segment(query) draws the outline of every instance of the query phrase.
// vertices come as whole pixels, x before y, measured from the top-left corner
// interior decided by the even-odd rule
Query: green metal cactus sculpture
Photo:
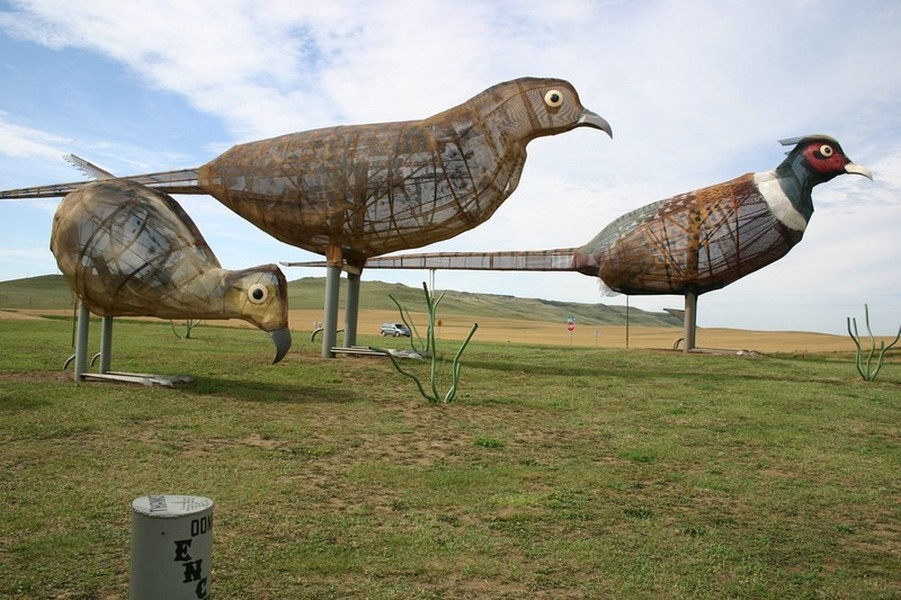
[[[868,305],[865,303],[865,325],[870,338],[870,348],[864,363],[863,352],[857,326],[856,318],[847,317],[847,324],[848,332],[856,347],[856,368],[861,377],[867,381],[875,380],[884,363],[885,354],[901,339],[901,327],[892,342],[887,345],[881,340],[878,350],[869,322]],[[876,358],[876,362],[873,366],[873,358]]]
[[[456,353],[452,361],[451,374],[451,386],[442,398],[438,390],[438,355],[435,338],[437,308],[444,295],[434,298],[429,292],[427,285],[423,282],[423,289],[426,305],[428,323],[425,340],[422,339],[413,323],[408,310],[400,305],[393,296],[389,296],[398,308],[402,320],[412,333],[411,338],[411,344],[416,355],[430,360],[428,389],[416,375],[404,369],[394,354],[386,350],[381,350],[391,361],[396,370],[401,374],[413,380],[422,396],[431,403],[435,404],[442,402],[446,404],[451,403],[455,399],[462,369],[460,359],[465,349],[478,328],[478,323],[474,323],[469,333]],[[414,335],[420,347],[418,349],[413,340]]]

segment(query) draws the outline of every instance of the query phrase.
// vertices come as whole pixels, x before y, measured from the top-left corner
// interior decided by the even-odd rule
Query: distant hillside
[[[580,325],[598,325],[621,324],[625,322],[625,307],[594,304],[563,302],[503,295],[479,294],[449,290],[440,304],[440,313],[478,317],[500,317],[545,322],[564,322],[568,316],[574,316]],[[72,295],[62,275],[47,275],[36,277],[0,282],[0,309],[67,309],[73,306]],[[360,308],[366,310],[380,309],[397,310],[389,296],[393,296],[404,306],[415,312],[421,311],[423,306],[422,289],[378,281],[362,281]],[[291,309],[321,309],[323,305],[325,278],[302,278],[289,283],[289,305]],[[671,315],[631,308],[629,316],[632,325],[655,327],[666,326],[681,327],[681,322]],[[346,292],[346,280],[342,279],[340,292],[343,299]]]
[[[568,316],[574,316],[577,322],[584,325],[621,324],[625,322],[625,306],[609,306],[601,303],[593,304],[554,301],[532,298],[522,298],[506,295],[480,294],[447,290],[440,306],[440,313],[479,317],[499,317],[546,322],[564,322]],[[361,309],[380,309],[397,310],[389,295],[394,297],[402,305],[414,311],[420,310],[424,305],[422,289],[410,287],[400,284],[377,281],[363,281],[361,288]],[[293,309],[321,309],[323,304],[325,278],[302,278],[289,283],[289,306]],[[630,308],[630,322],[635,325],[681,327],[681,321],[666,313],[649,312]],[[346,280],[342,279],[341,298],[345,295]]]
[[[74,303],[73,296],[63,276],[59,275],[45,275],[27,278],[0,282],[0,308],[27,309],[63,309],[72,308]]]

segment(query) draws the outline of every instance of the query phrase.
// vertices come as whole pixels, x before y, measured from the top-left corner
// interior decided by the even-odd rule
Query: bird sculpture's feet
[[[178,383],[189,383],[193,382],[193,377],[182,375],[174,375],[176,376],[144,373],[135,373],[115,371],[109,371],[93,373],[94,372],[86,372],[78,373],[78,366],[74,374],[74,378],[76,382],[84,380],[101,380],[128,383],[136,383],[147,386],[158,385],[172,387]],[[64,363],[63,370],[67,369],[71,363],[75,362],[76,355],[71,355]],[[98,352],[91,360],[92,367],[100,355]]]

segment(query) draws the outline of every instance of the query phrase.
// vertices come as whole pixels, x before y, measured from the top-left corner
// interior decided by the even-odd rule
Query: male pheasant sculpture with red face
[[[750,173],[732,180],[656,202],[626,214],[612,222],[591,241],[574,251],[572,267],[580,272],[598,277],[612,290],[628,294],[699,294],[722,287],[781,258],[801,240],[813,210],[812,187],[847,173],[873,177],[868,169],[851,161],[834,138],[822,134],[781,141],[785,145],[794,145],[787,158],[773,171]]]

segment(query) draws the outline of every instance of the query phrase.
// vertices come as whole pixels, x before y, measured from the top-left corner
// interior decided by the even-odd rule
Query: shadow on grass
[[[179,385],[178,389],[189,394],[204,396],[212,395],[221,396],[243,401],[271,404],[306,404],[320,403],[345,404],[366,400],[354,392],[339,387],[307,386],[300,384],[267,382],[227,379],[204,376],[194,377],[194,383]]]
[[[786,372],[786,363],[791,362],[783,359],[759,363],[753,372],[740,373],[733,369],[724,368],[722,360],[737,360],[769,361],[770,359],[730,357],[720,360],[717,364],[703,365],[704,358],[699,356],[697,364],[679,363],[668,368],[658,367],[653,369],[625,367],[602,363],[588,366],[580,365],[562,365],[558,363],[543,365],[526,362],[519,362],[495,360],[471,360],[466,362],[466,368],[515,373],[527,373],[546,376],[623,378],[638,381],[664,378],[678,380],[692,380],[702,378],[708,383],[722,382],[727,383],[738,380],[770,382],[775,381],[830,384],[836,382],[836,378],[819,376],[801,371],[793,373]]]
[[[29,397],[27,396],[20,396],[14,393],[12,394],[0,393],[0,414],[12,415],[21,412],[36,410],[44,408],[51,404],[49,400]]]

